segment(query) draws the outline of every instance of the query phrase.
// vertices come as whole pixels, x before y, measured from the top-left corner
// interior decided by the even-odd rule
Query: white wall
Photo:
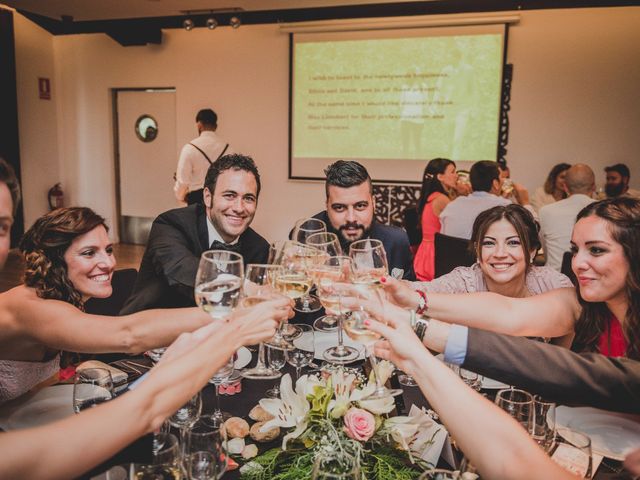
[[[103,34],[37,38],[42,48],[36,63],[49,66],[52,42],[55,71],[54,93],[58,100],[57,122],[36,123],[34,116],[42,113],[21,100],[19,104],[22,161],[25,174],[27,223],[44,210],[40,201],[29,197],[41,190],[43,179],[38,177],[47,156],[53,157],[57,150],[48,147],[58,125],[60,174],[72,202],[93,207],[115,225],[115,199],[110,88],[122,87],[176,87],[177,142],[176,157],[180,146],[195,136],[194,115],[198,109],[211,106],[219,113],[219,133],[231,143],[236,151],[252,155],[260,167],[264,187],[254,227],[269,239],[283,238],[295,219],[321,210],[325,198],[322,184],[287,180],[288,130],[288,36],[279,32],[277,25],[256,25],[233,30],[228,28],[165,31],[162,46],[122,47]],[[623,161],[631,167],[633,187],[640,187],[640,134],[640,97],[636,92],[640,81],[640,11],[639,7],[521,11],[521,22],[510,29],[508,59],[515,67],[510,117],[511,129],[507,157],[515,178],[531,189],[543,183],[549,169],[559,161],[582,162],[592,165],[600,182],[603,178],[603,166]],[[33,74],[25,65],[33,55],[23,42],[17,43],[19,100],[28,95]],[[22,19],[15,23],[19,38],[35,28]]]

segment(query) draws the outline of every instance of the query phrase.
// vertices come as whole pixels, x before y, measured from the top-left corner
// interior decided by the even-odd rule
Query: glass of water
[[[112,376],[108,369],[102,368],[88,368],[77,371],[74,378],[73,401],[73,407],[75,414],[83,410],[94,407],[113,398],[114,393]]]
[[[199,392],[177,410],[168,420],[169,424],[174,427],[179,429],[180,435],[180,442],[183,454],[186,452],[186,436],[190,427],[194,425],[200,416],[202,408],[202,401],[200,392]]]
[[[244,274],[243,256],[237,253],[221,250],[211,250],[204,252],[201,256],[195,282],[195,299],[197,304],[215,320],[220,320],[228,317],[238,304],[241,294],[242,279]]]

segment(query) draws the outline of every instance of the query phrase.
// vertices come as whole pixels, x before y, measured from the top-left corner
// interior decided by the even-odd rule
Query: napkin
[[[423,460],[430,463],[435,467],[437,464],[440,456],[451,465],[455,466],[454,459],[448,432],[444,426],[438,423],[422,408],[412,405],[408,416],[412,418],[412,423],[419,425],[418,432],[411,444],[411,452]]]

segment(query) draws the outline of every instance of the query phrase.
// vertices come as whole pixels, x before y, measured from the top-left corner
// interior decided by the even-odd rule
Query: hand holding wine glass
[[[302,244],[307,244],[308,237],[321,233],[326,232],[326,224],[321,220],[314,218],[304,218],[297,221],[292,233],[291,239],[295,242]],[[296,307],[296,310],[305,313],[310,313],[318,311],[321,307],[321,306],[317,298],[307,292],[296,301],[300,303],[300,307]],[[313,261],[313,257],[304,259],[307,264]],[[316,252],[310,251],[306,251],[306,253],[313,253],[314,256]]]

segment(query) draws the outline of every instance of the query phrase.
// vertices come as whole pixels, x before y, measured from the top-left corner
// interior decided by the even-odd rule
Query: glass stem
[[[214,416],[220,416],[221,414],[220,403],[220,399],[219,392],[220,384],[215,384],[215,393],[216,401],[214,413]]]
[[[187,453],[186,438],[187,430],[188,430],[186,426],[181,426],[179,430],[180,440],[180,444],[182,456],[184,458],[186,458]]]
[[[306,311],[307,310],[309,310],[309,306],[310,300],[311,298],[309,294],[305,294],[303,297],[302,309]]]
[[[380,378],[378,374],[378,365],[377,360],[374,353],[372,345],[366,345],[366,351],[369,357],[374,374],[376,385],[376,390],[379,391],[383,390],[384,387],[381,383]]]
[[[338,351],[343,351],[343,316],[344,315],[341,314],[337,315],[338,321]]]
[[[258,358],[256,368],[264,370],[266,367],[265,355],[265,351],[264,344],[260,341],[258,352]]]

